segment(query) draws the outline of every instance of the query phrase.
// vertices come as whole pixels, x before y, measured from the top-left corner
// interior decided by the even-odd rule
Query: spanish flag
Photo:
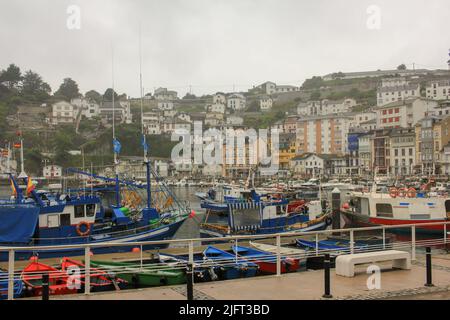
[[[32,182],[32,180],[29,176],[28,179],[26,192],[28,197],[29,196],[31,192],[35,189],[35,187]]]

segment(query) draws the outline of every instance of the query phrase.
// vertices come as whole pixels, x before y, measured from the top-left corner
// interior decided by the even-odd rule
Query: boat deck
[[[382,268],[381,279],[381,289],[369,290],[366,285],[369,276],[366,272],[367,265],[357,266],[355,278],[347,278],[335,275],[334,269],[331,270],[331,292],[334,299],[399,299],[403,298],[412,299],[419,297],[423,299],[435,299],[450,298],[450,254],[436,253],[433,257],[433,282],[436,287],[424,287],[426,275],[425,262],[425,255],[417,254],[417,260],[413,262],[412,270],[392,270],[389,264],[377,264]],[[291,300],[308,300],[322,299],[324,283],[324,270],[316,270],[296,273],[286,274],[279,277],[275,276],[268,276],[218,282],[200,283],[194,285],[194,295],[196,299],[201,300],[227,299],[232,300],[272,300],[276,299]],[[186,300],[186,285],[181,286],[163,287],[100,293],[88,295],[83,294],[63,296],[51,296],[50,300],[167,300]]]

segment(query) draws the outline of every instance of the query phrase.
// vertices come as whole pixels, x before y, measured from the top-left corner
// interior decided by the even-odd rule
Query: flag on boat
[[[17,191],[15,187],[14,183],[12,179],[10,179],[12,192],[13,196],[17,196]]]
[[[141,144],[145,152],[148,152],[149,148],[149,146],[146,140],[146,139],[145,135],[142,135],[141,142]]]
[[[113,139],[113,145],[114,153],[119,154],[121,150],[121,145],[119,141],[117,139]]]
[[[35,185],[33,183],[31,177],[28,177],[27,180],[28,180],[27,183],[27,187],[26,191],[28,197],[30,193],[35,189]]]

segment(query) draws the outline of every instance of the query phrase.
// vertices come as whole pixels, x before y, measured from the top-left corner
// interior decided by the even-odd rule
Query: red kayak
[[[64,272],[59,271],[55,268],[36,261],[32,261],[28,266],[23,269],[21,277],[25,285],[27,290],[31,295],[36,296],[41,296],[43,287],[42,286],[42,278],[43,274],[49,274],[49,295],[60,295],[77,293],[77,289],[68,287],[68,275]]]
[[[117,278],[117,279],[106,272],[102,270],[94,268],[90,268],[90,279],[91,291],[94,292],[113,290],[118,290],[122,289],[126,287],[128,283],[124,280]],[[64,257],[61,262],[61,271],[67,274],[70,274],[70,269],[74,267],[78,268],[80,276],[79,281],[80,286],[84,289],[85,281],[85,274],[84,276],[85,265],[81,262]]]
[[[271,253],[259,250],[252,248],[240,246],[233,246],[232,249],[234,253],[248,261],[255,263],[259,266],[259,271],[264,274],[273,274],[277,273],[277,260],[275,255]],[[281,257],[281,273],[295,272],[299,269],[300,265],[300,260],[298,259],[286,257]]]

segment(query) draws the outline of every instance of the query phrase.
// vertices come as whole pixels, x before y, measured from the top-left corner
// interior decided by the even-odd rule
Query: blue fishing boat
[[[323,210],[320,201],[311,201],[300,206],[290,207],[291,203],[285,199],[280,200],[262,201],[250,201],[239,203],[229,203],[227,212],[217,212],[207,211],[203,222],[200,226],[200,234],[202,238],[223,237],[237,235],[270,234],[277,233],[300,231],[304,232],[309,231],[322,230],[328,227],[332,222],[331,217],[331,213]]]
[[[318,249],[325,251],[331,251],[338,252],[345,251],[350,252],[350,242],[343,240],[322,240],[318,242]],[[300,239],[296,239],[296,245],[303,248],[312,249],[316,249],[316,241],[311,241]],[[356,242],[354,244],[354,251],[363,251],[368,249],[370,247],[366,244],[363,244]]]
[[[4,300],[8,298],[8,272],[0,269],[0,300]],[[14,281],[14,298],[19,298],[22,296],[24,287],[22,280],[19,278],[15,278]]]
[[[232,251],[239,256],[258,265],[260,272],[264,274],[273,274],[277,273],[277,256],[272,253],[252,248],[242,246],[238,246],[234,245],[232,248]],[[292,258],[281,256],[281,273],[293,272],[297,271],[300,267],[300,259],[296,258]]]
[[[238,256],[222,250],[212,246],[208,246],[203,253],[205,260],[219,265],[218,274],[220,279],[225,280],[241,278],[252,277],[256,275],[259,268],[257,264],[241,258],[238,258]]]

